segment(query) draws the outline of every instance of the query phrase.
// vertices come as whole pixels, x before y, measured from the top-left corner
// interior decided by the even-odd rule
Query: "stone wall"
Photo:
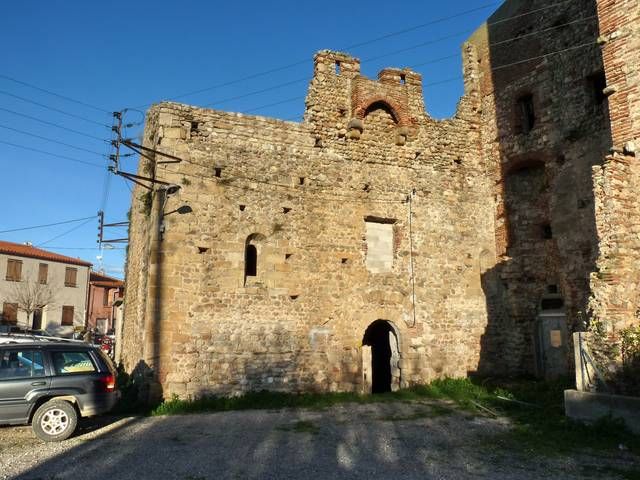
[[[490,309],[489,328],[485,339],[487,355],[483,370],[493,373],[540,373],[542,353],[538,351],[539,323],[537,319],[544,296],[558,295],[562,297],[569,330],[580,328],[579,319],[586,318],[589,295],[589,276],[594,269],[598,252],[592,167],[601,165],[611,145],[607,99],[602,93],[604,72],[600,50],[596,42],[599,34],[595,1],[583,0],[560,4],[546,0],[524,1],[511,0],[505,3],[469,41],[478,51],[482,100],[483,148],[488,174],[493,178],[496,222],[495,241],[500,263],[486,278]],[[568,335],[564,340],[567,359],[572,358]]]
[[[583,329],[590,317],[605,319],[614,330],[638,322],[640,226],[636,195],[640,181],[635,155],[638,139],[639,13],[638,0],[508,0],[463,46],[464,95],[452,120],[436,121],[425,114],[421,75],[406,69],[383,69],[376,80],[361,76],[359,60],[344,53],[325,51],[317,53],[302,123],[209,110],[175,103],[158,103],[147,112],[144,145],[182,158],[181,163],[163,163],[164,157],[142,162],[140,172],[181,187],[177,194],[167,196],[165,187],[134,191],[128,260],[124,363],[158,380],[156,395],[234,394],[252,390],[363,390],[363,335],[376,319],[388,322],[371,328],[397,340],[399,352],[391,352],[393,376],[402,387],[447,375],[545,373],[550,358],[560,359],[553,374],[572,368],[571,332]],[[369,357],[378,340],[366,339],[365,357]],[[547,356],[543,347],[564,349]],[[562,327],[548,327],[561,318]]]
[[[298,123],[223,112],[170,103],[157,104],[149,111],[144,136],[146,145],[183,158],[179,164],[156,164],[155,177],[182,186],[178,194],[168,197],[156,188],[151,208],[145,210],[143,189],[135,189],[128,269],[129,290],[126,302],[124,365],[130,370],[142,362],[157,375],[163,395],[233,394],[249,390],[360,390],[362,386],[362,341],[367,326],[379,319],[388,321],[399,340],[401,386],[422,383],[443,375],[462,376],[477,369],[480,356],[480,337],[487,326],[486,307],[481,286],[480,253],[491,263],[493,252],[493,209],[489,202],[490,186],[483,175],[475,89],[470,88],[453,119],[438,123],[424,112],[420,75],[407,70],[382,70],[378,82],[360,76],[358,59],[325,50],[315,57],[315,73],[307,95],[305,121]],[[380,267],[368,268],[367,224],[376,224],[393,237],[381,241],[388,253]],[[245,252],[249,246],[257,252],[256,273],[247,275]],[[180,206],[189,206],[191,213],[175,213]],[[143,162],[141,171],[148,173],[153,169]],[[165,212],[161,228],[159,211]]]
[[[597,229],[600,240],[600,254],[598,258],[596,271],[591,275],[591,286],[593,294],[590,305],[593,316],[603,320],[610,330],[615,331],[640,323],[640,281],[638,275],[640,271],[640,213],[637,193],[640,188],[640,173],[637,161],[637,152],[640,136],[640,3],[636,0],[597,0],[600,31],[599,42],[601,46],[607,81],[607,93],[610,112],[612,139],[612,149],[602,166],[594,167],[593,175],[595,188]]]

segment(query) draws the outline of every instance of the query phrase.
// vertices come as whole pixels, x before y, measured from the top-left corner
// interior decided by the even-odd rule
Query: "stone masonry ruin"
[[[445,376],[535,374],[548,377],[567,374],[572,367],[571,333],[595,315],[615,330],[637,322],[640,225],[636,194],[639,178],[635,155],[640,117],[637,69],[640,45],[638,3],[634,0],[578,0],[554,7],[551,0],[508,0],[463,46],[464,93],[453,118],[437,122],[425,112],[421,75],[408,69],[384,68],[375,80],[361,76],[359,60],[343,52],[317,52],[301,123],[162,102],[147,112],[143,145],[183,159],[177,164],[141,159],[140,173],[182,187],[176,194],[157,184],[151,193],[137,186],[133,194],[122,359],[126,370],[147,373],[153,397],[239,394],[250,390],[305,391],[388,391]]]

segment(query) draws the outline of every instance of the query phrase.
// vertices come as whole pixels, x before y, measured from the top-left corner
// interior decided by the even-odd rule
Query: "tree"
[[[49,285],[40,283],[26,278],[23,282],[14,283],[11,291],[9,295],[9,302],[16,304],[19,311],[24,311],[27,315],[27,327],[33,327],[33,314],[38,310],[42,310],[46,307],[55,303],[55,294]]]

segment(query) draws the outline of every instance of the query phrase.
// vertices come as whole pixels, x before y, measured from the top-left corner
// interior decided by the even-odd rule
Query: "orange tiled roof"
[[[64,263],[91,267],[92,264],[78,258],[69,257],[52,252],[44,250],[28,245],[4,241],[0,241],[0,253],[15,256],[40,259]]]
[[[105,275],[97,272],[91,271],[90,274],[90,284],[97,286],[103,287],[114,288],[119,288],[124,287],[124,283],[122,280]]]

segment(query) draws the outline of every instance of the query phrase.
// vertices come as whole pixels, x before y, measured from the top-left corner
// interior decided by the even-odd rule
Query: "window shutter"
[[[38,281],[41,284],[47,284],[48,270],[48,265],[40,262],[39,266]]]
[[[6,281],[21,281],[22,262],[21,260],[9,259],[7,262],[7,266]]]
[[[9,324],[13,324],[13,325],[17,324],[17,317],[18,305],[14,303],[3,303],[2,323]]]
[[[77,284],[77,269],[69,267],[67,267],[65,271],[65,286],[71,287],[75,287]]]
[[[66,326],[73,325],[74,310],[74,306],[63,306],[62,309],[62,316],[61,325]]]

